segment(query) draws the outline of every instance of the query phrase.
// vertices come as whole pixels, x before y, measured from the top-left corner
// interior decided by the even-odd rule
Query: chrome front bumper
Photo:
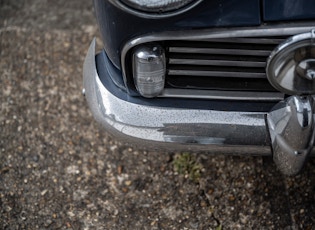
[[[279,151],[278,148],[280,146],[278,136],[282,138],[282,125],[280,128],[268,127],[267,123],[274,125],[279,122],[272,117],[277,117],[277,112],[268,113],[258,112],[239,112],[162,107],[158,107],[149,105],[142,105],[132,102],[127,94],[123,93],[124,98],[117,96],[113,89],[120,91],[110,79],[110,72],[106,69],[99,75],[98,73],[95,52],[95,38],[89,48],[84,64],[83,74],[84,80],[84,90],[88,104],[96,120],[108,131],[126,143],[133,144],[141,148],[152,149],[164,149],[172,151],[203,151],[211,153],[232,154],[257,155],[272,156],[272,151]],[[282,152],[282,146],[279,154],[274,155],[278,159],[274,160],[282,172],[289,175],[296,174],[302,167],[309,153],[303,155],[304,160],[295,165],[296,158],[291,150]],[[296,133],[292,131],[289,138],[284,136],[287,140],[294,139]],[[309,148],[310,143],[313,147],[313,142],[312,140],[307,143],[299,146]],[[290,157],[281,157],[289,153]],[[313,123],[310,124],[312,130],[313,128]]]
[[[128,96],[125,101],[117,97],[109,90],[107,85],[102,83],[105,81],[109,84],[113,84],[110,79],[108,71],[104,76],[99,76],[97,71],[95,57],[95,39],[91,44],[86,57],[84,65],[84,86],[86,98],[90,108],[96,120],[108,131],[129,144],[135,144],[140,147],[157,149],[164,148],[178,151],[182,150],[205,151],[213,153],[239,154],[254,155],[271,155],[270,144],[270,139],[266,128],[265,113],[257,112],[226,112],[210,110],[188,109],[184,109],[160,107],[136,104],[128,101]]]

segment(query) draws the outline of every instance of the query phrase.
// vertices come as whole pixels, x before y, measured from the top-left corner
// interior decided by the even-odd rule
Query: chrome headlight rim
[[[168,11],[163,12],[157,11],[146,11],[138,9],[129,5],[125,3],[124,4],[122,0],[109,0],[109,2],[126,12],[130,13],[139,17],[150,19],[157,19],[170,17],[178,15],[186,12],[190,10],[196,6],[204,0],[193,0],[185,5],[179,8]]]

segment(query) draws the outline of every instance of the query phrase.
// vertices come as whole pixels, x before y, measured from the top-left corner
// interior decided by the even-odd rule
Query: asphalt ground
[[[315,162],[312,158],[301,174],[295,177],[284,177],[276,170],[271,158],[265,157],[228,156],[194,153],[190,155],[174,152],[141,151],[116,140],[108,135],[94,120],[81,93],[82,85],[82,64],[90,42],[98,34],[91,1],[75,0],[62,1],[34,0],[0,0],[0,207],[0,229],[315,229]],[[179,165],[185,166],[181,172]],[[101,43],[98,38],[99,48]]]

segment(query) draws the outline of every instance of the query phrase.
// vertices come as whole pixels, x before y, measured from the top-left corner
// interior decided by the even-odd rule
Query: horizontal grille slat
[[[260,56],[265,56],[265,57],[269,56],[269,55],[271,51],[267,50],[263,50],[237,49],[228,49],[224,48],[220,49],[216,48],[204,48],[184,47],[170,47],[169,50],[170,52],[181,53],[187,53],[206,54],[215,54],[234,55],[241,55]]]
[[[277,45],[286,40],[282,37],[277,37],[265,38],[257,37],[255,38],[225,38],[215,39],[211,39],[212,42],[218,42],[233,43],[237,43],[254,44],[270,44]]]
[[[203,99],[219,99],[217,98],[228,100],[247,100],[250,96],[250,98],[254,98],[259,101],[278,101],[284,98],[282,93],[268,92],[259,92],[237,91],[226,91],[220,90],[222,91],[214,90],[203,90],[181,89],[174,89],[170,91],[169,89],[165,89],[161,95],[159,97],[185,98],[190,97],[188,98]]]
[[[187,89],[199,89],[208,90],[206,89],[215,90],[238,91],[245,91],[268,92],[274,92],[276,91],[270,84],[266,79],[262,79],[258,78],[257,79],[251,78],[246,78],[241,80],[234,77],[230,78],[216,77],[206,78],[202,76],[168,76],[166,88]]]
[[[188,58],[184,59],[180,58],[170,58],[169,60],[169,64],[180,65],[197,65],[216,66],[225,66],[244,67],[265,67],[266,63],[263,61],[249,61],[245,62],[240,60],[230,60],[218,59],[214,60],[212,59]]]
[[[189,70],[169,69],[168,72],[169,75],[186,76],[194,76],[213,77],[226,77],[245,78],[266,78],[266,74],[265,73],[253,72],[244,72],[232,71],[228,71],[220,70],[222,71],[216,70],[200,70],[202,69],[196,70]]]

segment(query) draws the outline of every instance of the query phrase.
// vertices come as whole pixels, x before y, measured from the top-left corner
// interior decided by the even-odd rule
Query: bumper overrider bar
[[[314,110],[315,106],[313,97],[311,96],[306,97],[292,96],[283,101],[278,103],[268,115],[268,124],[272,143],[273,155],[274,160],[280,171],[287,175],[294,175],[300,172],[311,152],[314,142]]]
[[[105,67],[102,74],[98,74],[95,52],[95,38],[91,44],[84,63],[83,76],[84,91],[89,106],[95,119],[109,132],[126,142],[143,148],[154,149],[164,149],[178,151],[204,151],[212,153],[231,154],[258,155],[267,156],[273,153],[275,162],[283,173],[290,175],[297,174],[312,151],[314,135],[314,105],[312,96],[305,97],[293,96],[281,102],[269,113],[259,112],[225,111],[158,107],[151,105],[142,105],[134,103],[125,92],[123,98],[117,95],[122,93],[111,80],[109,70]],[[104,54],[103,59],[105,65],[111,63]]]

